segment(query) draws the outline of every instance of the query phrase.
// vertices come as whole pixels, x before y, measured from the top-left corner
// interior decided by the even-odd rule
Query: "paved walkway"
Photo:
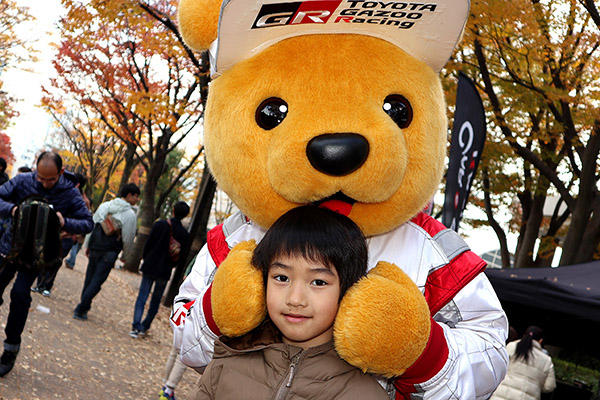
[[[157,399],[162,382],[164,366],[171,347],[172,335],[168,320],[169,308],[162,306],[146,337],[138,339],[129,337],[134,304],[141,276],[122,270],[114,269],[93,302],[88,321],[80,321],[72,319],[72,312],[78,302],[83,283],[87,258],[80,254],[74,271],[63,267],[59,271],[52,294],[47,298],[34,293],[28,321],[23,334],[21,349],[14,369],[0,381],[0,400],[27,400],[68,399],[97,400],[111,399]],[[199,375],[190,369],[185,374],[176,392],[178,400],[192,399]],[[3,295],[4,303],[0,308],[0,341],[4,340],[4,328],[7,316],[11,283]]]

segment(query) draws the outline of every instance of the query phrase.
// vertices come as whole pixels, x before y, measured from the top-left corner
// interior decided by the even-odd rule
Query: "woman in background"
[[[507,375],[504,380],[493,394],[490,400],[539,400],[542,393],[552,392],[556,388],[554,368],[551,357],[542,349],[541,345],[543,341],[542,333],[542,329],[536,326],[529,326],[520,340],[511,342],[507,346],[507,350],[510,358]]]

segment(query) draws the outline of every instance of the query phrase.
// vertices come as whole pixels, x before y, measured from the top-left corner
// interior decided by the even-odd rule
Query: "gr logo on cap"
[[[462,35],[468,16],[469,0],[437,0],[424,3],[417,3],[402,1],[329,0],[321,1],[282,2],[278,0],[226,0],[222,5],[219,20],[218,38],[210,48],[211,64],[211,73],[214,78],[240,61],[251,57],[266,48],[282,40],[296,36],[314,34],[356,34],[372,36],[388,41],[429,65],[435,71],[439,71],[447,61]]]

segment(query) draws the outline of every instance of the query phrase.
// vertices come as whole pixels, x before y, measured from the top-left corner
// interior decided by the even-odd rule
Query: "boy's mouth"
[[[356,203],[356,200],[344,194],[343,192],[339,191],[333,195],[315,202],[314,204],[320,207],[329,209],[345,216],[349,215],[352,209],[353,204]]]
[[[288,313],[284,314],[283,315],[287,321],[294,323],[297,323],[305,321],[311,317],[297,314],[286,314]]]

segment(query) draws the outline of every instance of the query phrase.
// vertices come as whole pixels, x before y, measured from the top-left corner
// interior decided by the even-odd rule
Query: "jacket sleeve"
[[[543,393],[548,393],[554,391],[556,387],[556,384],[554,368],[551,358],[548,363],[547,368],[545,371],[545,379],[544,384],[542,390]]]
[[[13,178],[0,186],[0,217],[11,217],[11,211],[16,205],[9,201],[16,189],[18,180]]]
[[[119,214],[122,222],[121,230],[123,249],[123,258],[126,259],[133,246],[132,246],[135,238],[137,227],[137,216],[134,210],[132,209]]]
[[[454,298],[433,317],[430,341],[424,353],[416,363],[427,359],[436,361],[428,365],[440,363],[441,369],[431,371],[426,362],[422,364],[424,368],[414,370],[413,366],[395,382],[400,398],[408,399],[412,393],[418,393],[418,398],[426,400],[469,399],[487,399],[505,377],[508,361],[508,356],[504,345],[508,328],[508,322],[495,293],[485,274],[481,273],[456,294]]]
[[[87,207],[81,195],[76,188],[74,190],[75,194],[73,198],[72,204],[68,215],[64,215],[65,223],[63,229],[70,233],[86,234],[92,231],[94,225],[91,213]]]
[[[178,295],[175,297],[173,311],[171,318],[171,324],[174,330],[174,344],[180,348],[182,362],[191,367],[202,367],[207,365],[212,358],[214,347],[214,342],[218,337],[218,333],[213,332],[209,326],[205,313],[212,319],[212,313],[210,309],[210,288],[216,269],[216,265],[213,261],[205,244],[197,257],[192,270],[180,287]]]

